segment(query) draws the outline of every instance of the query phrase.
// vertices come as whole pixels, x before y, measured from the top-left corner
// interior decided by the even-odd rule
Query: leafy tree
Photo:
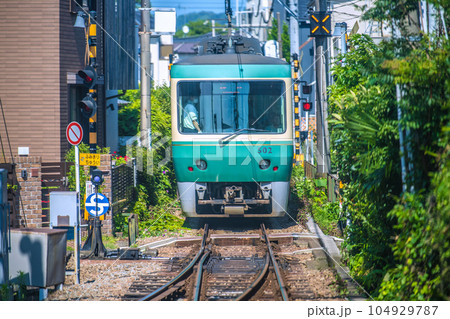
[[[376,45],[366,36],[356,35],[350,39],[348,53],[336,59],[345,63],[337,63],[333,68],[334,84],[329,88],[331,118],[330,122],[333,160],[337,166],[340,178],[345,182],[344,208],[352,224],[347,228],[348,236],[346,243],[348,264],[352,273],[375,298],[389,300],[415,300],[448,299],[450,282],[449,255],[450,234],[448,224],[450,218],[448,182],[450,68],[449,41],[444,37],[442,29],[430,36],[422,35],[421,39],[409,37],[403,23],[410,9],[417,7],[417,1],[378,0],[374,7],[366,12],[366,17],[392,25],[402,31],[402,36]],[[406,153],[404,157],[407,169],[406,193],[402,188],[399,134],[404,136]],[[397,104],[396,85],[401,89],[401,100]],[[431,1],[446,8],[448,1]]]
[[[223,20],[225,17],[224,13],[218,13],[210,11],[202,11],[198,12],[190,12],[185,14],[179,15],[177,15],[177,19],[176,23],[177,27],[177,31],[182,29],[183,26],[192,21],[196,21],[200,20],[204,21],[209,20],[216,20],[216,26],[218,21]]]
[[[282,45],[282,49],[283,59],[284,57],[288,63],[290,60],[290,42],[289,29],[288,25],[284,22],[281,37]],[[277,41],[278,39],[278,23],[277,19],[273,19],[272,22],[272,27],[269,32],[268,36],[268,40],[273,40]]]
[[[176,198],[176,185],[172,162],[171,161],[162,166],[158,165],[166,156],[166,152],[169,151],[171,134],[171,117],[170,113],[171,109],[170,89],[166,86],[152,88],[151,97],[151,108],[152,142],[153,148],[150,154],[144,149],[137,145],[133,145],[130,155],[136,158],[139,157],[142,161],[143,170],[138,172],[138,182],[139,186],[136,191],[137,195],[137,199],[129,208],[129,210],[139,215],[140,227],[141,233],[145,235],[152,235],[159,234],[165,229],[172,231],[179,230],[182,224],[181,219],[171,214],[169,214],[179,207]],[[128,132],[132,135],[139,135],[140,125],[140,108],[141,104],[140,95],[140,90],[127,91],[127,94],[122,98],[131,102],[119,111],[119,129],[122,127],[123,132]],[[152,174],[147,174],[147,167],[153,164],[153,170]],[[153,163],[149,162],[153,159]],[[151,155],[152,159],[148,156]]]
[[[210,33],[212,32],[212,26],[210,21],[208,20],[197,20],[195,21],[191,21],[186,24],[189,28],[189,31],[186,35],[182,30],[178,30],[175,34],[175,37],[180,38],[187,37],[191,37],[198,36]],[[220,24],[216,23],[215,26],[218,27],[223,26]]]

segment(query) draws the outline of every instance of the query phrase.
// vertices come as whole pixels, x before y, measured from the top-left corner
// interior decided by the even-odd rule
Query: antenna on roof
[[[231,23],[232,9],[230,4],[230,0],[225,0],[225,13],[227,17],[228,23],[229,32],[232,25]]]
[[[232,11],[230,3],[230,0],[225,0],[225,13],[227,17],[228,25],[228,48],[226,49],[226,53],[235,53],[233,52],[234,50],[233,45],[231,37],[231,28],[232,26],[231,21]]]

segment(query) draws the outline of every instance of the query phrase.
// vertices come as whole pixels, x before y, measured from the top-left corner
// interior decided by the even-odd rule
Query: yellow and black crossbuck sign
[[[310,35],[311,37],[322,36],[331,36],[331,12],[319,11],[311,14],[310,19]]]

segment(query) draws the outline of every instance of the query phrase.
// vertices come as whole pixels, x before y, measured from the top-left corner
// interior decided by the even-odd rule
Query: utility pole
[[[235,11],[236,17],[236,25],[240,35],[242,35],[242,29],[240,27],[241,23],[240,22],[240,17],[239,4],[239,0],[236,0],[236,13]]]
[[[290,15],[289,19],[290,27],[290,50],[291,56],[294,54],[299,54],[299,23],[295,17]],[[298,3],[295,1],[291,0],[290,3],[290,8],[292,12],[296,15],[298,15],[297,8]]]
[[[297,19],[298,13],[298,0],[292,0],[289,2],[291,12],[296,16],[290,15],[289,14],[290,46],[290,50],[291,56],[295,56],[299,57],[299,23]],[[302,113],[302,109],[303,108],[299,107],[298,117],[301,124]],[[300,148],[300,153],[303,153],[302,148]],[[297,85],[299,80],[296,77]],[[300,64],[300,60],[298,63]],[[294,116],[295,119],[295,113]]]
[[[140,138],[143,147],[150,149],[151,147],[151,64],[150,41],[151,37],[150,26],[150,0],[142,0],[141,5],[141,30],[139,33],[140,37],[141,57],[141,115]]]
[[[325,56],[327,52],[327,36],[315,36],[315,54],[316,90],[316,116],[317,138],[317,147],[318,151],[317,158],[317,174],[325,174],[329,172],[330,165],[329,142],[327,119],[327,95],[326,91],[327,83],[326,61]],[[327,0],[315,0],[316,11],[322,12],[327,10]]]
[[[283,58],[282,49],[283,49],[282,42],[282,22],[280,16],[280,12],[277,12],[277,18],[278,28],[278,32],[277,36],[279,45],[279,58],[281,59]]]

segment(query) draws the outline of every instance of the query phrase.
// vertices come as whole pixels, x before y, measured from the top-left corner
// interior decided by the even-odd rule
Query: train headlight
[[[264,159],[260,161],[259,164],[260,169],[265,170],[269,168],[270,166],[270,160],[266,160]]]
[[[206,161],[202,160],[197,160],[196,163],[197,168],[201,170],[205,170],[207,168],[207,164]]]

